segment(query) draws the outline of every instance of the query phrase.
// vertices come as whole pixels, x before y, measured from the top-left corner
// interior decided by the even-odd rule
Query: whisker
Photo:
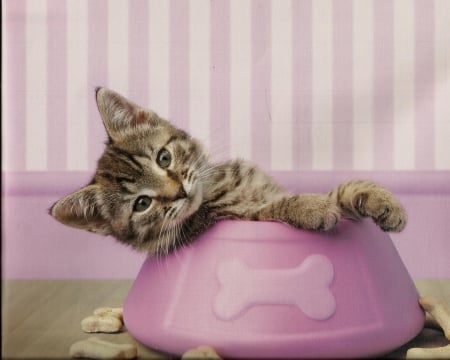
[[[199,173],[202,174],[206,173],[210,171],[217,170],[223,167],[223,165],[221,164],[218,164],[214,165],[210,165],[203,167],[199,169]]]
[[[200,161],[203,161],[207,162],[208,158],[209,157],[205,154],[201,154],[201,155],[197,157],[193,163],[191,164],[191,168],[193,168],[197,167],[197,166]]]
[[[163,218],[163,222],[161,226],[157,242],[157,252],[158,256],[163,257],[164,253],[164,246],[167,241],[166,238],[169,236],[168,231],[170,228],[170,209],[165,215]]]
[[[203,180],[210,178],[215,175],[217,174],[221,174],[223,172],[219,169],[212,169],[203,172],[199,174],[198,179]]]
[[[180,240],[181,236],[181,231],[180,233],[181,228],[180,224],[177,224],[176,227],[176,231],[175,246],[173,250],[174,254],[179,262],[181,258],[179,256],[179,248],[180,248],[178,244]]]
[[[183,226],[180,226],[180,234],[181,232],[180,241],[180,248],[185,248],[189,241],[189,238],[185,232]]]

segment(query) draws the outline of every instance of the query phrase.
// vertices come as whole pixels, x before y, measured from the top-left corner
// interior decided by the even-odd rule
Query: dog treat
[[[214,349],[208,346],[204,345],[203,345],[193,349],[189,350],[183,354],[182,359],[210,359],[221,360],[222,358],[216,353]]]
[[[122,328],[123,324],[121,320],[116,317],[110,316],[103,316],[93,315],[86,318],[81,321],[81,327],[84,332],[91,333],[114,333],[119,332]]]
[[[105,359],[133,359],[137,357],[137,349],[135,345],[131,344],[117,344],[102,340],[95,337],[92,337],[88,339],[76,342],[71,346],[69,351],[71,357],[76,358]]]
[[[407,351],[406,358],[409,359],[450,359],[450,344],[444,347],[430,348],[412,348]]]
[[[115,317],[121,321],[123,321],[123,309],[118,307],[117,308],[107,307],[101,307],[103,308],[99,308],[94,311],[94,315],[101,316],[110,316]]]
[[[450,307],[448,303],[442,298],[427,297],[423,297],[419,299],[419,303],[426,312],[430,314],[433,319],[438,323],[440,327],[444,332],[445,337],[450,341]]]
[[[301,264],[294,268],[274,270],[270,269],[254,269],[238,260],[234,260],[221,263],[216,274],[220,284],[220,290],[216,297],[213,308],[215,315],[222,319],[227,320],[233,319],[239,316],[252,306],[264,304],[289,304],[297,306],[306,316],[318,320],[325,320],[335,313],[336,306],[335,299],[330,289],[334,276],[334,268],[329,259],[323,255],[309,255]],[[317,298],[321,301],[311,301],[310,298]],[[234,279],[240,279],[237,283]]]
[[[425,322],[424,327],[426,328],[430,328],[435,329],[442,330],[442,329],[432,315],[427,312],[425,312]]]

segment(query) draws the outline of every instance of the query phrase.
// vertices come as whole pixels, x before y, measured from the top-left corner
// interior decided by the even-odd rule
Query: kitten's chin
[[[193,193],[193,196],[189,198],[186,202],[186,208],[183,214],[183,218],[186,219],[190,217],[192,215],[199,209],[203,199],[202,198],[202,191],[197,187]]]
[[[197,184],[194,188],[192,188],[187,198],[183,199],[182,208],[179,214],[178,218],[178,222],[182,223],[194,214],[200,207],[203,200],[201,184]]]

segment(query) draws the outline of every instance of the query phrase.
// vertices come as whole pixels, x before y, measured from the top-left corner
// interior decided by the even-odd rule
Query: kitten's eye
[[[151,204],[152,200],[150,197],[143,195],[144,196],[139,196],[136,200],[134,204],[133,210],[137,212],[141,212],[146,210]]]
[[[160,150],[157,156],[157,163],[160,167],[164,169],[169,167],[171,163],[172,159],[172,157],[169,151],[164,148]]]

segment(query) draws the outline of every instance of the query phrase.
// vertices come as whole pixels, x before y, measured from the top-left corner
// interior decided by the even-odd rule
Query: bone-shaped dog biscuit
[[[191,349],[187,351],[183,354],[181,359],[184,360],[192,359],[197,360],[205,359],[214,360],[222,360],[222,358],[218,355],[214,349],[210,347],[205,345],[202,345],[194,349]]]
[[[116,317],[112,316],[105,316],[93,315],[83,319],[81,322],[81,327],[84,332],[91,333],[100,333],[98,332],[107,333],[114,333],[119,332],[122,328],[123,324],[121,320]]]
[[[95,310],[94,311],[94,315],[100,316],[102,317],[111,316],[123,321],[123,308],[117,307],[114,308],[110,307],[103,307]]]
[[[426,296],[420,298],[419,302],[422,307],[436,322],[443,331],[447,339],[450,340],[450,306],[443,298]]]
[[[443,347],[431,348],[411,348],[407,350],[406,359],[450,359],[450,344]]]
[[[121,331],[123,324],[123,308],[102,307],[95,310],[93,315],[89,316],[85,318],[81,321],[81,327],[84,332],[91,333],[97,333],[101,332],[106,333],[115,333]]]
[[[253,306],[262,305],[296,305],[304,314],[313,319],[320,320],[325,320],[334,314],[336,307],[335,299],[330,289],[334,276],[334,268],[327,256],[315,254],[306,258],[302,264],[295,268],[283,269],[253,269],[236,259],[221,263],[217,271],[217,277],[220,284],[220,288],[213,305],[213,310],[216,316],[223,320],[229,320],[237,318]]]
[[[118,344],[102,340],[92,336],[91,338],[74,343],[70,348],[69,352],[71,357],[76,358],[105,359],[133,359],[137,357],[137,349],[135,345],[131,344]]]

